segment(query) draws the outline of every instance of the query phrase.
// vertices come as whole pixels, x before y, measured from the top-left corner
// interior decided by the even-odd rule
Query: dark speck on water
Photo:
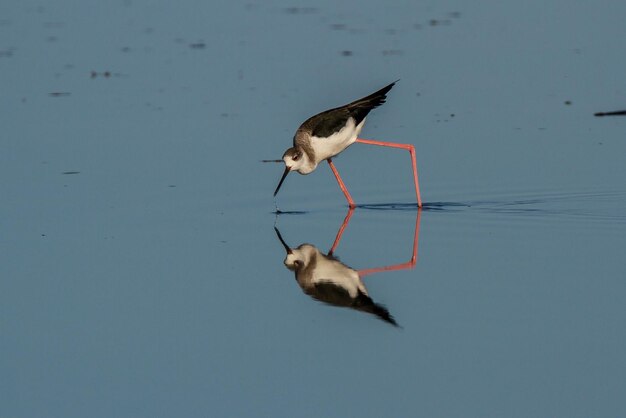
[[[317,8],[311,7],[288,7],[284,9],[286,14],[312,14],[317,12]]]
[[[306,214],[309,212],[305,211],[282,211],[278,209],[272,213],[279,215],[299,215]]]
[[[620,111],[602,112],[598,112],[593,115],[597,117],[610,116],[626,116],[626,110],[622,110]]]
[[[566,100],[564,103],[564,104],[569,106],[570,105],[573,103],[569,100]]]
[[[14,49],[12,48],[8,48],[10,49],[0,50],[0,58],[3,57],[9,57],[13,56]]]
[[[206,46],[207,45],[203,42],[195,42],[197,43],[192,43],[188,46],[193,49],[204,49]]]
[[[331,24],[330,27],[333,30],[344,30],[346,29],[346,25],[341,23],[334,23],[336,24]]]
[[[66,97],[71,95],[71,93],[69,92],[53,92],[49,93],[49,96],[54,97]]]
[[[342,52],[341,50],[341,55],[345,57],[348,57],[353,55],[353,52],[349,50],[343,50]]]
[[[61,173],[64,175],[71,175],[78,174],[81,172],[79,171],[68,171]]]
[[[107,78],[109,78],[114,74],[109,71],[105,71],[100,73],[95,71],[91,71],[90,74],[90,76],[92,79],[97,77],[100,76]],[[120,74],[116,73],[117,76],[120,76],[118,75]]]

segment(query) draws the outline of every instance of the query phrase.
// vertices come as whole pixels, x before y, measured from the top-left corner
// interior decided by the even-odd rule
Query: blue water
[[[325,416],[617,417],[626,415],[624,350],[626,214],[626,117],[593,117],[594,112],[626,109],[623,75],[626,3],[605,1],[576,4],[569,2],[403,2],[391,7],[374,2],[233,2],[218,5],[204,2],[5,1],[0,6],[0,385],[0,417]],[[289,175],[275,201],[272,196],[283,167],[258,160],[280,158],[300,123],[313,114],[363,96],[399,78],[385,105],[371,112],[362,137],[415,144],[424,209],[416,211],[408,152],[356,144],[334,160],[358,205],[347,223],[348,208],[329,168],[323,165],[311,176]],[[390,311],[398,328],[358,310],[331,306],[306,295],[284,264],[286,253],[273,228],[277,227],[289,247],[310,244],[326,257],[343,225],[343,234],[333,253],[348,269],[365,270],[410,263],[419,215],[415,265],[362,277],[370,298]]]

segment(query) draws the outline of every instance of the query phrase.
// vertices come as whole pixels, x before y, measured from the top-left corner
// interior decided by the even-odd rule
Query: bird
[[[306,243],[294,248],[290,248],[283,239],[276,226],[275,232],[287,254],[283,264],[295,274],[296,281],[304,293],[315,299],[332,306],[345,307],[371,314],[391,325],[398,327],[397,323],[386,307],[373,301],[369,294],[359,272],[344,264],[331,254],[323,254],[317,247]]]
[[[397,80],[367,96],[342,106],[324,111],[309,118],[300,125],[293,138],[293,146],[285,151],[281,160],[265,160],[270,161],[284,162],[285,168],[281,178],[274,192],[275,198],[288,174],[293,171],[306,175],[314,171],[323,160],[327,161],[350,207],[356,207],[355,203],[331,159],[338,155],[355,142],[371,145],[384,146],[408,150],[411,156],[416,197],[418,207],[422,207],[416,162],[415,150],[414,145],[380,141],[358,138],[370,111],[386,102],[387,94],[399,80]]]

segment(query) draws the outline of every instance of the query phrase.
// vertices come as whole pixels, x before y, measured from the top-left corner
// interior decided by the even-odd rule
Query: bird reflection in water
[[[418,209],[415,224],[412,254],[408,262],[380,267],[358,270],[352,268],[338,260],[333,254],[340,242],[342,236],[354,212],[354,208],[350,208],[337,234],[331,249],[325,254],[313,245],[305,243],[293,248],[285,242],[278,229],[274,228],[277,236],[287,253],[284,263],[287,268],[295,273],[296,280],[304,293],[315,299],[333,306],[345,307],[371,314],[388,323],[398,327],[397,322],[386,307],[373,301],[362,279],[366,276],[380,272],[415,268],[417,254],[421,209]]]

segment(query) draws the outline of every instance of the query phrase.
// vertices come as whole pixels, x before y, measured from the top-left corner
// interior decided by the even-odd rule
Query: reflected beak
[[[285,167],[285,171],[284,171],[279,183],[274,193],[274,196],[276,196],[282,184],[286,177],[289,173],[290,172],[290,168],[289,167]]]
[[[289,247],[283,239],[279,231],[275,226],[274,228],[275,232],[279,240],[285,249],[287,253],[287,254],[291,254],[292,252],[291,248]]]

